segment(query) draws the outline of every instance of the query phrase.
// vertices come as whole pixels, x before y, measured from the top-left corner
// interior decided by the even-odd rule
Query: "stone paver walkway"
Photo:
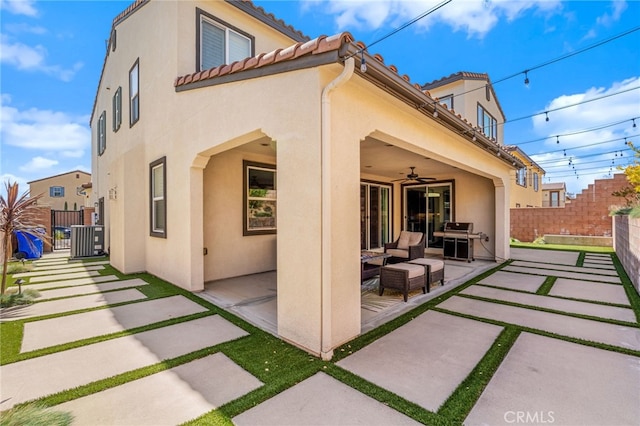
[[[558,278],[549,293],[551,295],[580,299],[625,305],[629,305],[629,301],[626,294],[625,289],[621,286],[610,284]]]

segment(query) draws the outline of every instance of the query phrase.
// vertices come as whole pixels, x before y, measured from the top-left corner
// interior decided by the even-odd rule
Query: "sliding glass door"
[[[385,243],[390,242],[391,214],[390,215],[391,193],[391,187],[377,184],[367,183],[362,183],[360,192],[361,226],[361,249],[369,250],[383,247]]]
[[[452,200],[452,183],[439,183],[424,185],[408,186],[404,188],[404,229],[410,231],[427,233],[426,246],[429,248],[443,248],[443,238],[433,236],[434,231],[442,231],[445,222],[452,220],[452,213],[453,209]]]

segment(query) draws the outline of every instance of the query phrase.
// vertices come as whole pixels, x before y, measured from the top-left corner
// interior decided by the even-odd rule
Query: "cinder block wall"
[[[614,249],[624,268],[637,291],[640,293],[640,218],[631,218],[628,216],[614,216]]]
[[[610,206],[615,205],[624,205],[625,199],[611,195],[614,192],[626,187],[628,183],[624,174],[615,174],[612,179],[606,179],[596,180],[585,189],[563,208],[517,208],[511,209],[511,237],[524,242],[530,242],[543,235],[550,234],[582,235],[589,236],[612,236],[612,220],[609,214]]]

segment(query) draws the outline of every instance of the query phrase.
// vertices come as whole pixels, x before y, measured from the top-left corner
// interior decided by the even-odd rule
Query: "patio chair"
[[[385,244],[384,249],[385,253],[392,255],[386,262],[390,264],[403,262],[407,262],[414,259],[424,257],[425,243],[425,237],[424,233],[418,232],[401,231],[399,238],[395,242]]]

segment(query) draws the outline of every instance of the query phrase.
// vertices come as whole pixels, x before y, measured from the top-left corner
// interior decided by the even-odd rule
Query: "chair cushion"
[[[408,271],[408,279],[424,276],[424,272],[425,270],[423,266],[406,263],[400,263],[387,266],[383,268]]]
[[[408,245],[411,246],[418,245],[422,239],[423,238],[423,234],[419,232],[412,232],[411,231]]]
[[[400,235],[398,240],[397,249],[408,249],[409,246],[410,236],[411,233],[407,231],[401,231]]]
[[[426,265],[430,265],[430,271],[433,272],[438,271],[444,268],[444,261],[438,259],[422,258],[418,258],[410,261],[408,262],[412,264]]]
[[[409,257],[408,250],[394,249],[387,249],[386,253],[389,254],[394,257],[407,258]]]

